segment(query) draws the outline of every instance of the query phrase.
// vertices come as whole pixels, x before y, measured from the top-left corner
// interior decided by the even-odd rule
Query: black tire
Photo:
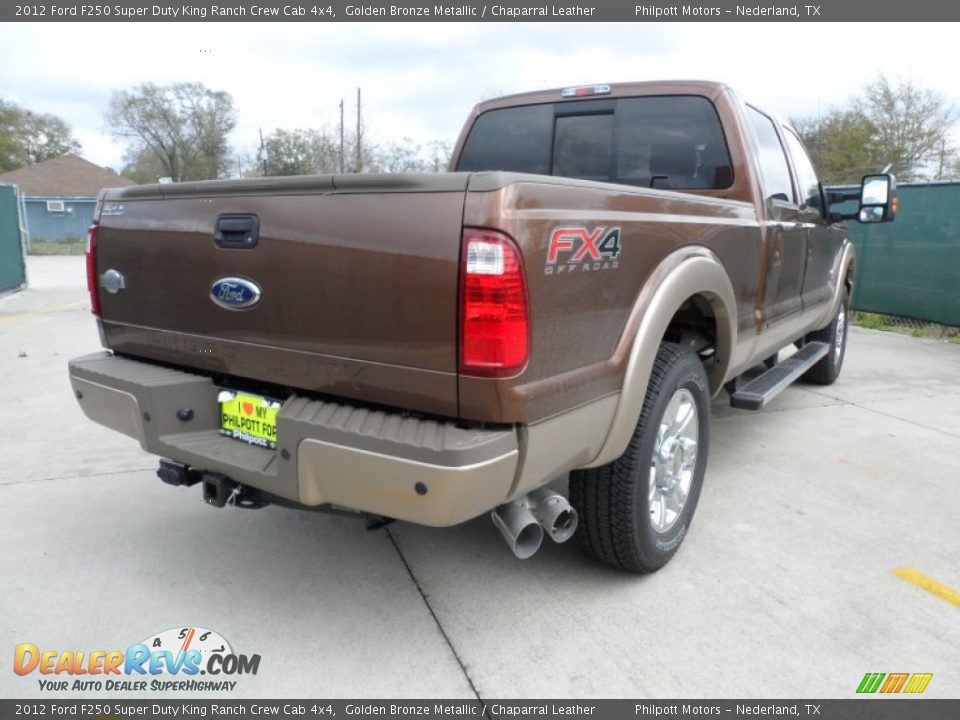
[[[838,378],[842,368],[847,342],[849,324],[848,320],[849,312],[849,295],[845,290],[841,303],[836,314],[831,323],[822,329],[808,334],[804,342],[823,342],[829,345],[828,354],[810,368],[801,378],[806,382],[821,385],[830,385]]]
[[[570,472],[569,499],[579,515],[577,535],[580,546],[589,554],[607,564],[628,571],[647,573],[657,570],[672,558],[686,535],[698,501],[706,466],[709,441],[709,388],[702,364],[696,355],[676,344],[664,343],[658,350],[638,424],[626,450],[620,458],[604,466]],[[687,409],[695,405],[696,415],[688,424],[696,423],[697,434],[692,471],[686,498],[671,525],[662,532],[655,529],[651,510],[656,511],[665,501],[653,501],[650,472],[662,419],[675,395],[679,396]],[[682,467],[685,456],[685,449],[680,452]],[[692,398],[692,402],[680,390],[686,390]]]

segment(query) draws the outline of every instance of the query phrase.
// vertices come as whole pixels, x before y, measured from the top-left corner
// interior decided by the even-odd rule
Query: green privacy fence
[[[853,309],[920,319],[947,325],[960,326],[960,182],[946,183],[916,183],[901,185],[898,189],[900,209],[894,222],[882,224],[861,224],[855,221],[847,221],[849,236],[856,246],[857,265],[852,304]]]
[[[11,185],[0,185],[0,292],[18,288],[25,283],[26,279],[20,228],[18,203],[16,187]]]

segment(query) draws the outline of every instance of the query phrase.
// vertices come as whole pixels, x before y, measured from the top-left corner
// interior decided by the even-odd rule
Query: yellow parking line
[[[5,316],[0,316],[0,322],[6,321],[10,322],[46,314],[77,308],[87,304],[87,300],[82,300],[67,304],[38,310],[19,313],[15,313]]]
[[[928,592],[942,600],[960,608],[960,592],[959,592],[940,583],[926,575],[912,568],[897,568],[891,573],[896,577],[905,581]]]

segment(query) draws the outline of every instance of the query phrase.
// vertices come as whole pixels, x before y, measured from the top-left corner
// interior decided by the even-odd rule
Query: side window
[[[614,181],[643,186],[672,189],[725,189],[733,184],[732,165],[719,117],[713,104],[705,98],[697,96],[663,96],[621,99],[617,107]]]
[[[477,118],[461,154],[457,170],[466,171],[497,170],[544,174],[550,174],[551,154],[551,128],[554,118],[553,107],[549,104],[506,108],[485,113]]]
[[[822,208],[820,183],[813,165],[798,136],[790,128],[785,128],[784,133],[789,151],[793,159],[798,179],[802,203],[818,209]]]
[[[748,105],[747,110],[747,117],[757,137],[759,144],[759,161],[766,197],[791,202],[795,202],[792,185],[791,175],[784,151],[772,120],[768,117]]]

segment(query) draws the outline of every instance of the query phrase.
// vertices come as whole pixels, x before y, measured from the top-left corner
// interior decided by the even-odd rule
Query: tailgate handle
[[[259,218],[255,215],[244,215],[231,214],[218,216],[214,233],[215,244],[219,247],[227,249],[250,249],[256,246],[259,238]]]

